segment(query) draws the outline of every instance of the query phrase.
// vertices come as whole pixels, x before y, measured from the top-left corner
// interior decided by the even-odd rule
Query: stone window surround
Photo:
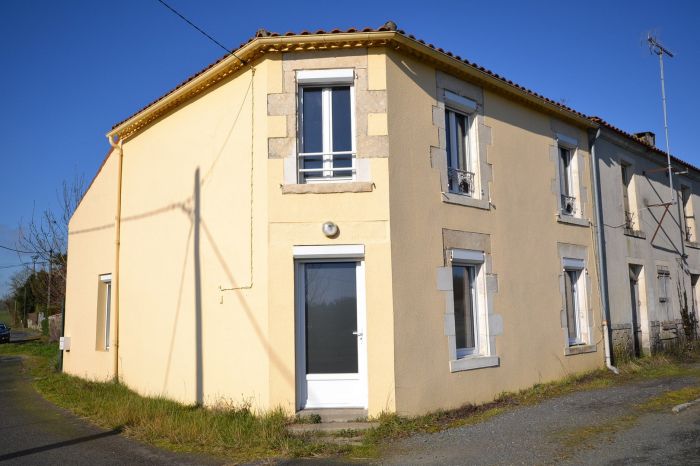
[[[489,367],[496,367],[500,365],[500,359],[496,354],[496,336],[502,335],[503,329],[502,317],[494,312],[494,295],[498,290],[497,275],[493,273],[490,251],[490,236],[485,234],[443,229],[443,238],[444,266],[437,269],[437,288],[443,294],[444,304],[444,333],[447,338],[449,358],[449,372],[457,372]],[[478,285],[482,290],[480,311],[483,325],[480,336],[483,340],[480,344],[480,353],[457,359],[452,270],[452,250],[476,251],[483,253],[484,258],[477,276]],[[460,263],[464,261],[454,261]]]
[[[431,167],[440,172],[440,188],[442,202],[490,210],[490,183],[492,179],[492,166],[488,162],[488,146],[492,144],[491,128],[484,124],[484,106],[483,89],[450,75],[436,70],[436,104],[433,108],[433,124],[438,133],[438,147],[430,146]],[[445,118],[446,100],[445,95],[446,91],[476,102],[476,110],[471,114],[474,119],[472,135],[477,140],[473,147],[477,148],[476,156],[478,169],[476,174],[478,178],[477,187],[480,191],[478,196],[472,197],[463,194],[451,193],[448,187],[446,125]]]
[[[587,248],[584,246],[562,243],[557,243],[560,262],[559,285],[561,300],[560,318],[562,334],[562,341],[565,356],[570,356],[580,354],[589,353],[597,351],[597,345],[592,343],[592,339],[594,327],[594,322],[591,298],[592,285],[588,269],[589,265]],[[571,259],[583,261],[583,268],[581,272],[585,290],[584,299],[584,305],[580,307],[580,312],[585,312],[584,320],[587,324],[582,330],[584,344],[569,345],[568,326],[565,304],[565,291],[564,274],[566,259]]]
[[[583,175],[585,172],[585,158],[582,153],[579,139],[571,134],[577,134],[575,130],[555,120],[552,120],[552,128],[554,144],[550,146],[550,159],[555,165],[555,177],[552,181],[552,191],[555,195],[555,216],[558,223],[567,224],[585,227],[590,226],[590,220],[586,218],[587,212],[587,188],[583,182]],[[561,198],[559,164],[559,146],[566,147],[572,151],[572,173],[574,181],[574,192],[576,199],[576,214],[572,216],[562,214],[561,209]]]
[[[637,192],[636,185],[637,178],[635,175],[635,163],[633,158],[622,155],[618,155],[617,160],[619,169],[618,172],[619,174],[623,163],[628,169],[628,175],[630,179],[628,190],[629,202],[630,209],[634,215],[633,222],[633,229],[622,228],[625,235],[642,239],[647,237],[641,229],[641,211],[638,206]],[[621,207],[623,214],[620,224],[625,225],[624,210],[624,203]],[[619,191],[622,192],[622,186]]]
[[[282,63],[283,84],[281,93],[270,93],[267,97],[267,107],[268,119],[279,119],[278,129],[270,133],[268,139],[268,159],[283,159],[283,179],[280,187],[282,194],[315,194],[349,192],[355,193],[372,191],[374,187],[370,171],[370,158],[388,157],[387,104],[386,85],[370,87],[368,76],[368,55],[382,52],[374,49],[356,49],[358,50],[336,51],[297,52],[282,54]],[[354,181],[341,182],[298,184],[297,179],[297,123],[298,85],[296,81],[296,72],[303,70],[344,69],[350,68],[354,70],[356,149],[356,176]],[[322,183],[329,186],[318,187]]]

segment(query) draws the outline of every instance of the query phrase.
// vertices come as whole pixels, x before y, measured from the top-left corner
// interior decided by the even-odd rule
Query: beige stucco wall
[[[486,90],[471,98],[480,102],[479,136],[486,145],[482,169],[489,171],[490,208],[445,203],[441,194],[441,160],[436,157],[444,156],[444,142],[433,111],[438,104],[436,69],[404,55],[391,51],[387,67],[390,162],[391,231],[395,343],[396,403],[398,412],[411,413],[489,400],[502,391],[514,390],[561,377],[570,373],[599,367],[604,359],[600,335],[600,311],[591,228],[557,222],[558,195],[554,136],[556,132],[566,132],[579,139],[580,186],[590,187],[586,132]],[[445,298],[436,285],[436,271],[445,265],[443,234],[444,229],[478,234],[489,238],[489,286],[493,293],[493,313],[501,316],[503,329],[495,339],[495,353],[500,359],[500,367],[450,373],[449,350],[445,321]],[[590,314],[593,330],[591,343],[598,344],[596,352],[566,356],[561,314],[560,278],[562,269],[560,251],[565,244],[579,245],[587,252]],[[584,219],[591,219],[590,189],[582,189]]]
[[[368,358],[368,410],[371,415],[395,409],[393,359],[393,305],[391,292],[392,274],[390,248],[388,138],[382,128],[382,116],[386,117],[385,59],[374,50],[358,49],[349,51],[285,54],[281,60],[270,62],[270,66],[279,66],[279,83],[271,83],[268,104],[270,118],[285,117],[286,129],[270,135],[268,170],[269,266],[270,273],[269,316],[270,341],[279,349],[279,359],[270,362],[271,404],[295,409],[294,272],[293,246],[337,244],[363,244],[365,248],[365,271],[367,319],[366,337]],[[365,182],[371,184],[368,192],[360,182],[363,192],[355,192],[352,186],[341,187],[343,192],[319,192],[318,185],[294,185],[293,176],[289,176],[290,164],[293,171],[296,143],[296,85],[293,74],[300,69],[325,69],[329,68],[354,68],[355,74],[357,157]],[[332,220],[339,226],[340,234],[331,240],[322,234],[321,224]]]
[[[256,407],[268,407],[268,357],[271,353],[267,332],[267,261],[265,213],[266,146],[267,122],[264,105],[252,105],[266,100],[267,64],[257,64],[254,79],[250,68],[167,116],[125,143],[121,253],[120,374],[126,384],[145,394],[164,395],[185,402],[202,401],[210,405],[219,401],[250,402]],[[196,203],[198,188],[201,208],[197,220]],[[245,288],[226,292],[219,288]],[[201,332],[197,331],[197,319],[201,319]],[[201,301],[196,300],[198,287],[201,291]],[[202,365],[197,361],[200,350]]]
[[[98,344],[98,332],[103,329],[103,299],[100,295],[100,275],[112,273],[115,259],[114,253],[117,174],[118,157],[116,152],[111,152],[71,219],[69,225],[67,284],[65,309],[66,309],[65,335],[71,337],[71,350],[64,352],[64,370],[68,373],[91,379],[105,380],[113,376],[112,354]]]
[[[386,134],[385,63],[381,55],[364,49],[338,53],[274,55],[255,64],[255,79],[248,68],[153,124],[124,143],[121,249],[119,378],[130,387],[145,395],[161,395],[187,403],[248,402],[261,409],[281,406],[291,412],[296,409],[294,315],[294,272],[293,245],[364,244],[366,257],[369,413],[394,409],[392,315],[388,196],[388,142]],[[296,98],[295,69],[353,67],[356,71],[358,155],[364,179],[353,192],[313,193],[285,183],[285,160],[294,156]],[[72,264],[76,276],[69,301],[78,299],[78,288],[96,290],[97,275],[83,258],[99,246],[104,249],[109,272],[114,265],[114,231],[109,238],[95,238],[95,245],[71,240]],[[97,360],[94,348],[79,347],[67,359],[67,369],[89,377],[111,373],[112,352]],[[102,202],[89,212],[84,206],[73,220],[97,218],[93,210],[105,210],[112,219],[116,208]],[[67,332],[94,340],[94,323],[77,328],[69,316]],[[340,236],[331,240],[322,235],[320,225],[330,219],[340,226]],[[81,319],[97,310],[88,299],[74,314]],[[89,200],[99,195],[97,183],[85,198]],[[104,169],[97,180],[108,183],[110,173]],[[195,211],[197,196],[201,206],[197,222]],[[115,200],[115,182],[110,192]],[[199,338],[197,318],[202,324]],[[199,195],[194,186],[199,178]],[[203,364],[198,367],[198,350]],[[201,271],[197,280],[196,263]]]
[[[255,64],[255,78],[248,67],[125,141],[121,251],[119,375],[126,384],[143,394],[164,396],[185,402],[246,401],[261,409],[281,406],[291,412],[296,410],[294,317],[294,245],[357,244],[365,245],[369,415],[390,411],[413,413],[489,400],[501,391],[521,388],[601,365],[600,312],[590,227],[557,222],[556,132],[563,132],[582,141],[578,152],[583,224],[592,218],[586,132],[471,84],[463,87],[474,91],[481,106],[479,124],[483,187],[489,198],[475,206],[443,202],[441,160],[445,148],[439,121],[438,87],[460,86],[451,77],[409,57],[380,49],[275,54]],[[309,187],[296,185],[293,176],[296,145],[296,87],[293,76],[297,69],[355,68],[358,183],[344,186]],[[445,294],[436,285],[438,270],[445,266],[445,248],[474,243],[488,246],[489,305],[503,328],[492,336],[500,367],[450,373]],[[94,351],[95,299],[81,292],[96,293],[97,275],[114,264],[114,229],[70,241],[69,299],[77,318],[67,317],[67,333],[92,342],[91,348],[80,343],[65,359],[68,371],[90,377],[107,377],[111,370],[111,354]],[[589,276],[589,317],[598,351],[565,357],[565,329],[562,324],[560,283],[562,250],[585,255]],[[87,195],[73,221],[71,226],[113,221],[114,199],[100,195],[104,189],[116,195],[116,168],[108,163]],[[321,224],[335,221],[341,233],[331,240],[322,235]],[[100,263],[90,262],[98,249]]]

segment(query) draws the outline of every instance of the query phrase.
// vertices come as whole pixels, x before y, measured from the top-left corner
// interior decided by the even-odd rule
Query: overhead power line
[[[156,0],[160,3],[191,26],[210,40],[228,53],[238,59],[241,63],[245,64],[246,62],[235,54],[234,52],[223,45],[202,29],[196,25],[182,14],[169,5],[163,0]]]
[[[0,265],[0,269],[5,269],[19,267],[32,265],[32,263],[19,263],[21,264],[5,265]]]
[[[3,249],[18,253],[23,254],[34,254],[37,252],[35,251],[25,251],[12,248],[6,246],[0,245],[0,249]]]

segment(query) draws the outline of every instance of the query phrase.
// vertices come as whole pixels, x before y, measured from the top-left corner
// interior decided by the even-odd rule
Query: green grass
[[[161,398],[142,397],[119,383],[89,381],[53,371],[57,357],[57,345],[37,342],[32,343],[0,345],[0,354],[23,354],[28,356],[26,367],[35,378],[34,385],[43,396],[57,405],[66,408],[106,429],[120,429],[127,436],[174,451],[204,453],[222,457],[237,462],[273,457],[288,457],[330,455],[340,454],[348,451],[348,447],[321,441],[313,435],[297,436],[289,434],[286,427],[292,420],[280,409],[258,414],[246,405],[232,405],[209,409],[185,405]]]
[[[34,385],[47,399],[107,429],[122,429],[126,436],[175,451],[204,453],[224,457],[235,462],[284,457],[346,455],[358,458],[377,457],[384,446],[397,439],[420,433],[434,432],[458,426],[476,424],[520,406],[533,405],[545,400],[583,390],[589,390],[652,378],[687,376],[700,377],[700,370],[673,357],[656,356],[630,362],[620,367],[622,373],[617,376],[604,369],[571,376],[559,381],[541,384],[517,392],[500,394],[493,402],[480,405],[466,405],[454,410],[442,410],[419,416],[403,416],[387,413],[378,416],[379,426],[364,432],[360,445],[340,445],[311,433],[302,435],[291,435],[287,429],[288,425],[298,421],[279,410],[255,413],[248,405],[232,405],[209,409],[186,405],[160,398],[142,397],[119,383],[89,381],[56,372],[57,346],[41,342],[0,345],[0,354],[23,354],[28,356],[26,366],[35,378]],[[573,446],[584,445],[604,436],[608,436],[634,422],[638,413],[700,396],[700,389],[692,392],[667,393],[638,407],[634,416],[563,433],[562,442],[570,442]]]

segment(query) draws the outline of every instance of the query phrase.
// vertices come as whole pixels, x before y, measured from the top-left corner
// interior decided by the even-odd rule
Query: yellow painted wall
[[[436,69],[404,55],[392,51],[388,58],[387,77],[389,106],[391,230],[395,342],[396,405],[398,412],[415,413],[490,400],[502,391],[518,389],[564,376],[569,373],[599,367],[603,360],[603,345],[599,343],[597,352],[565,357],[560,316],[562,303],[559,285],[561,266],[557,242],[586,245],[592,288],[591,301],[596,331],[591,342],[600,342],[600,312],[591,228],[556,223],[556,198],[551,188],[556,166],[550,155],[550,146],[555,145],[551,117],[484,90],[484,123],[491,128],[492,143],[487,150],[493,173],[490,187],[493,206],[490,210],[444,203],[441,198],[439,172],[431,167],[430,146],[438,146],[438,133],[432,119],[432,109],[436,104]],[[496,337],[496,355],[500,357],[500,367],[450,373],[447,337],[444,330],[444,295],[436,288],[436,268],[444,266],[442,228],[490,235],[493,273],[498,275],[498,287],[493,306],[503,320],[503,335]],[[584,144],[582,152],[588,162],[586,133],[580,128],[577,135]],[[586,165],[583,184],[592,187]],[[590,219],[590,189],[587,193]]]
[[[393,321],[391,287],[392,280],[389,219],[389,164],[386,152],[383,157],[369,158],[369,170],[374,189],[370,192],[282,194],[281,186],[284,182],[284,159],[269,159],[268,164],[269,267],[269,336],[278,351],[270,361],[271,405],[280,405],[293,410],[295,401],[294,280],[293,246],[339,244],[365,244],[365,278],[367,298],[367,324],[366,335],[368,359],[368,409],[371,416],[395,408],[393,361]],[[294,90],[295,85],[289,76],[296,69],[318,69],[353,66],[358,74],[356,108],[362,109],[372,105],[368,100],[373,97],[359,92],[367,87],[366,81],[374,91],[384,90],[385,61],[370,53],[368,61],[366,50],[358,51],[309,54],[286,56],[286,87],[271,85],[271,93]],[[362,116],[362,111],[358,110],[356,116],[357,134],[372,133],[372,123]],[[325,221],[333,221],[339,226],[340,234],[331,240],[323,235],[321,227]],[[366,157],[363,147],[372,147],[371,137],[365,145],[359,135],[358,159]],[[343,58],[336,60],[333,53],[339,53]],[[286,134],[294,134],[293,128],[288,128]],[[283,61],[277,61],[273,62],[283,67]]]
[[[488,162],[493,164],[492,200],[495,207],[488,211],[441,202],[439,172],[431,168],[430,147],[439,144],[433,117],[436,83],[435,69],[400,54],[361,50],[313,53],[274,55],[255,64],[255,78],[249,67],[124,141],[121,254],[119,375],[126,384],[144,395],[162,395],[184,402],[246,401],[262,409],[280,406],[293,413],[295,407],[294,274],[293,245],[365,244],[369,414],[385,411],[418,412],[487,400],[504,390],[516,389],[601,365],[602,352],[564,357],[560,312],[558,242],[587,246],[590,264],[594,264],[591,228],[559,224],[555,220],[551,184],[555,168],[548,151],[553,142],[551,118],[485,90],[484,94],[485,122],[493,130]],[[285,156],[295,132],[293,115],[268,113],[296,102],[287,95],[294,66],[325,68],[357,66],[358,89],[367,95],[357,102],[358,156],[373,187],[370,192],[285,193]],[[449,373],[447,340],[444,334],[444,298],[435,285],[437,268],[444,265],[442,228],[483,233],[491,236],[493,267],[500,283],[494,306],[503,319],[504,333],[495,340],[501,367]],[[113,271],[116,166],[110,158],[71,221],[66,335],[73,335],[73,350],[65,356],[66,371],[83,376],[105,378],[112,372],[111,353],[95,351],[95,323],[98,274]],[[337,223],[341,234],[332,240],[322,235],[321,226],[325,220]],[[593,285],[591,299],[596,327],[600,322],[597,288]],[[112,223],[106,228],[79,234],[77,230]],[[596,271],[590,267],[592,283],[597,283]],[[580,141],[586,141],[585,132],[579,129]]]
[[[157,122],[124,144],[124,164],[122,242],[121,250],[120,375],[126,384],[145,394],[166,396],[185,402],[202,401],[210,405],[221,401],[250,402],[256,407],[266,407],[268,402],[267,356],[270,350],[267,333],[267,261],[265,216],[266,144],[267,122],[264,105],[258,105],[252,120],[253,101],[265,103],[267,67],[264,63],[257,66],[254,81],[249,68]],[[247,289],[220,292],[220,288],[242,287]],[[196,214],[197,189],[200,202],[200,213]],[[256,187],[251,196],[251,175]],[[201,289],[201,300],[197,302],[197,287]],[[196,324],[201,318],[201,333]],[[197,363],[200,350],[202,365]]]
[[[115,256],[114,249],[115,242],[114,219],[116,211],[117,171],[118,156],[116,152],[111,152],[90,188],[80,203],[69,224],[68,263],[67,275],[65,335],[71,338],[71,350],[64,352],[64,370],[68,373],[91,379],[104,380],[112,378],[112,354],[97,346],[98,320],[103,314],[103,304],[99,294],[100,282],[99,275],[113,273]]]

